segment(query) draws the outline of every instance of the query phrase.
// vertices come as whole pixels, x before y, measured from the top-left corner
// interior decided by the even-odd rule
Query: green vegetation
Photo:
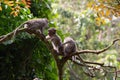
[[[104,48],[110,45],[113,40],[116,39],[120,38],[120,27],[119,20],[120,11],[118,10],[120,7],[119,5],[120,1],[118,0],[83,0],[10,0],[12,1],[6,0],[0,0],[0,37],[11,32],[21,24],[25,21],[35,18],[47,18],[49,21],[49,26],[57,29],[57,34],[61,37],[62,41],[63,41],[65,37],[70,36],[76,41],[77,46],[77,50],[99,50]],[[58,71],[57,67],[56,62],[47,45],[46,45],[44,41],[38,38],[33,34],[30,34],[26,32],[22,32],[18,34],[17,33],[15,40],[10,39],[0,44],[0,80],[33,80],[34,78],[38,78],[41,80],[58,80]],[[81,60],[80,62],[83,66],[78,65],[76,64],[72,61],[67,61],[63,69],[64,70],[63,79],[61,80],[120,80],[119,75],[117,72],[120,68],[120,55],[119,57],[120,49],[120,41],[117,41],[110,49],[105,52],[98,55],[94,54],[80,54],[80,56],[83,60],[87,61],[100,63],[104,63],[104,66],[84,63]],[[45,30],[44,34],[47,35],[47,30]],[[58,57],[61,58],[62,56]],[[88,66],[84,65],[87,64]],[[91,5],[94,4],[93,6]],[[92,76],[90,75],[93,74]],[[1,41],[1,37],[0,38]]]

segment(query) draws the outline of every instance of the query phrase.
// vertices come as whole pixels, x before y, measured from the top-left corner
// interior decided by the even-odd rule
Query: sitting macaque
[[[64,40],[64,43],[62,44],[64,52],[64,56],[70,56],[68,55],[76,52],[76,45],[74,40],[70,37],[66,37]]]
[[[54,28],[50,28],[48,31],[48,36],[47,34],[46,39],[51,41],[52,43],[53,49],[57,51],[57,53],[64,53],[64,56],[70,56],[68,55],[73,53],[76,52],[76,46],[75,42],[72,38],[68,37],[64,39],[64,43],[62,45],[62,42],[60,38],[56,33],[56,29]]]
[[[53,49],[57,51],[58,54],[59,52],[59,54],[63,51],[62,48],[62,43],[61,39],[56,33],[56,29],[54,28],[50,28],[48,31],[48,36],[47,34],[46,39],[51,41],[52,43]]]

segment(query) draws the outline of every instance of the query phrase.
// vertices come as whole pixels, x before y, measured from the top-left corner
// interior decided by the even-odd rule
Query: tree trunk
[[[62,78],[63,74],[63,67],[62,63],[58,65],[58,72],[59,80],[63,80],[63,76]]]

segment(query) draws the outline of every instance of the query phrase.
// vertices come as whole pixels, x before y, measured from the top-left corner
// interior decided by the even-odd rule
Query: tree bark
[[[57,63],[58,71],[59,80],[63,80],[63,68],[64,64],[62,62],[58,62],[60,63]]]

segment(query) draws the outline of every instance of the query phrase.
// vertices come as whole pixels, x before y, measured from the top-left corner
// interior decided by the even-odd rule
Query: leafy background
[[[49,26],[51,27],[55,27],[57,30],[58,36],[59,34],[62,39],[62,40],[67,36],[71,36],[75,40],[77,44],[78,50],[90,49],[94,49],[96,50],[101,49],[109,45],[112,40],[120,37],[120,29],[119,18],[115,18],[120,15],[119,8],[119,0],[83,0],[30,0],[20,0],[16,1],[2,0],[0,2],[0,35],[4,35],[12,31],[22,23],[27,20],[34,18],[48,18],[50,23]],[[56,65],[53,58],[43,42],[35,37],[34,35],[30,35],[24,32],[17,35],[15,41],[11,43],[11,39],[1,44],[0,45],[0,73],[0,80],[32,80],[37,77],[44,80],[57,80],[58,78]],[[105,65],[115,66],[119,71],[120,65],[119,60],[120,46],[120,42],[117,42],[110,50],[100,55],[86,54],[81,55],[84,60],[89,61],[105,63]],[[97,77],[93,78],[90,77],[85,75],[84,72],[87,69],[76,65],[73,65],[73,63],[70,63],[71,68],[67,65],[63,68],[65,69],[64,76],[64,80],[113,80],[114,76],[113,72],[108,74],[109,75],[103,76],[102,72],[100,72],[96,71]],[[75,76],[72,72],[71,67],[74,71],[75,72]],[[47,35],[47,31],[45,31],[45,35]],[[116,79],[119,80],[119,77]]]

